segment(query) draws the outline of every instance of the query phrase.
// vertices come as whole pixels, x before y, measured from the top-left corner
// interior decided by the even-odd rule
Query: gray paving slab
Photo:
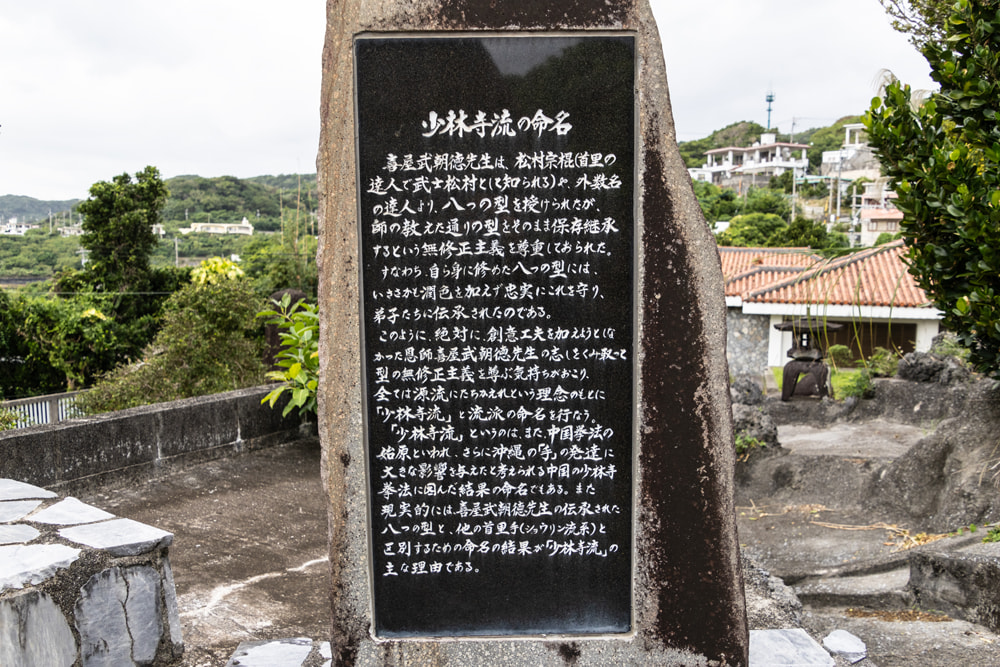
[[[40,531],[30,526],[23,524],[11,524],[7,525],[0,525],[0,545],[13,544],[24,544],[33,540],[40,535]]]
[[[0,523],[5,523],[19,520],[26,516],[36,509],[44,501],[40,500],[13,500],[0,502]]]
[[[836,663],[829,653],[804,630],[803,629],[751,630],[750,636],[749,667],[835,667]]]
[[[256,642],[242,642],[227,664],[227,667],[301,667],[312,650],[313,642],[310,638],[293,638],[279,640]]]
[[[30,520],[34,522],[56,525],[71,525],[89,523],[114,518],[114,515],[98,508],[87,504],[73,497],[68,497],[50,506],[32,516]]]
[[[33,485],[7,478],[0,478],[0,500],[42,499],[48,499],[58,497],[55,493]]]
[[[97,523],[73,526],[59,530],[59,535],[70,541],[90,547],[106,551],[115,556],[133,556],[158,548],[169,547],[173,540],[173,534],[155,527],[129,519],[116,519]]]
[[[59,570],[69,567],[80,555],[80,550],[63,545],[0,545],[0,592],[7,589],[18,589],[27,584],[37,584],[48,579]]]

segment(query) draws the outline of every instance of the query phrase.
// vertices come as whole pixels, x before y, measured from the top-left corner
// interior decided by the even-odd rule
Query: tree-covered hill
[[[243,255],[249,246],[260,246],[260,235],[285,231],[297,239],[299,235],[316,234],[316,174],[290,174],[242,179],[230,176],[207,178],[194,175],[180,176],[164,180],[169,193],[161,220],[166,232],[153,253],[152,262],[157,265],[189,262],[211,256]],[[47,277],[63,269],[80,266],[78,237],[62,238],[58,229],[80,221],[75,209],[80,200],[44,201],[22,196],[0,196],[0,216],[4,220],[17,216],[20,221],[47,222],[51,209],[54,223],[28,232],[26,236],[0,236],[0,276]],[[239,223],[244,216],[254,225],[254,237],[197,233],[183,235],[179,230],[196,222]]]
[[[66,213],[81,200],[76,199],[56,201],[52,200],[40,200],[30,197],[19,195],[2,195],[0,199],[0,221],[4,222],[15,217],[21,222],[33,222],[48,218],[50,214]]]

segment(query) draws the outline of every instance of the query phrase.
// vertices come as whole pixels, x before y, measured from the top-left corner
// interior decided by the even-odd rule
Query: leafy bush
[[[0,431],[16,429],[19,419],[18,415],[13,411],[4,408],[0,408]]]
[[[872,377],[868,369],[862,369],[860,371],[844,375],[842,382],[839,382],[839,395],[836,397],[841,399],[850,397],[863,398],[870,398],[874,397],[875,393]]]
[[[872,354],[866,361],[866,365],[870,373],[874,377],[890,377],[895,376],[898,368],[899,360],[899,355],[892,351],[882,347],[876,347]]]
[[[276,365],[280,368],[267,373],[267,378],[283,383],[262,399],[262,403],[267,402],[273,408],[278,398],[288,389],[292,397],[284,407],[283,416],[288,414],[293,408],[298,408],[300,415],[315,414],[317,409],[317,395],[319,365],[318,342],[318,307],[303,301],[290,304],[290,295],[285,294],[280,303],[276,303],[277,309],[262,311],[258,316],[268,318],[265,323],[277,326],[282,347],[276,356]]]
[[[829,347],[827,352],[829,358],[835,367],[840,368],[847,368],[853,366],[854,362],[853,356],[850,348],[845,345],[837,344]]]
[[[162,328],[145,351],[143,361],[118,367],[102,378],[92,390],[81,397],[78,403],[88,413],[123,409],[135,406],[227,391],[260,384],[265,380],[262,358],[263,338],[255,316],[262,302],[246,278],[236,277],[186,285],[170,297],[165,304]]]

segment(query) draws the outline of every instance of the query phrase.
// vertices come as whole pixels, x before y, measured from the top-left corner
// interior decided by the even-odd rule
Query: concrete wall
[[[144,478],[157,469],[173,463],[209,459],[286,442],[299,437],[300,419],[293,413],[282,419],[280,407],[273,410],[260,402],[272,387],[264,386],[219,394],[153,405],[12,431],[0,432],[0,476],[52,489],[71,491],[116,479]]]

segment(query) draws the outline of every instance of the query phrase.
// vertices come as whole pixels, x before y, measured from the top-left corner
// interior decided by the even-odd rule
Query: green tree
[[[971,351],[970,359],[977,369],[1000,378],[1000,165],[1000,4],[995,0],[975,2],[960,0],[945,25],[946,39],[925,41],[923,51],[931,68],[931,76],[941,87],[923,105],[915,105],[910,87],[897,81],[887,86],[883,99],[875,98],[866,117],[870,142],[876,149],[898,196],[896,206],[906,214],[900,228],[909,250],[909,270],[944,315],[942,323]]]
[[[134,182],[127,173],[117,176],[110,182],[101,181],[91,186],[89,198],[77,207],[83,216],[81,244],[88,252],[89,269],[107,291],[128,291],[143,280],[149,270],[149,257],[158,241],[151,226],[158,223],[169,192],[155,167],[147,166],[143,171],[136,173]]]
[[[164,307],[163,326],[147,349],[141,362],[120,366],[104,377],[80,401],[87,412],[107,411],[231,390],[264,383],[262,330],[255,316],[265,302],[254,292],[250,281],[233,270],[232,262],[222,261],[202,264],[201,280],[186,285],[169,297]]]
[[[718,244],[724,246],[749,247],[766,247],[774,240],[779,238],[788,224],[779,216],[769,213],[749,213],[749,214],[737,216],[732,219],[728,228],[716,236]]]
[[[807,247],[816,250],[847,246],[847,237],[841,233],[828,233],[825,224],[801,217],[797,217],[793,222],[786,227],[775,232],[768,240],[768,246],[775,247]]]
[[[892,19],[892,25],[895,30],[909,35],[910,41],[920,49],[930,42],[941,43],[945,37],[945,23],[951,11],[953,0],[879,0],[883,7]]]

